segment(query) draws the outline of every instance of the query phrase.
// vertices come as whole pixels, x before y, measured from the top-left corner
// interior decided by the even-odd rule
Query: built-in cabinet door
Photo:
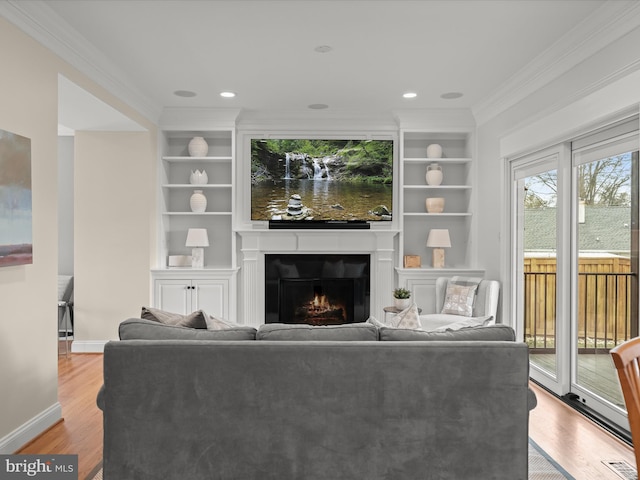
[[[155,281],[155,307],[163,310],[181,314],[187,314],[197,310],[204,310],[207,314],[214,315],[224,318],[228,318],[228,288],[229,282],[223,279],[213,280],[167,279]]]
[[[162,310],[182,314],[186,314],[192,312],[191,291],[191,280],[160,280],[155,282],[155,307]]]
[[[191,297],[192,295],[192,305],[194,310],[202,310],[208,314],[217,316],[223,318],[228,318],[228,314],[225,300],[228,296],[227,289],[227,283],[222,281],[208,281],[200,280],[192,282]]]

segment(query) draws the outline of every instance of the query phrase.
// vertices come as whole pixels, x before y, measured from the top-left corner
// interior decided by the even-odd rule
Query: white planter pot
[[[402,299],[394,298],[394,306],[398,309],[400,310],[404,310],[410,306],[412,302],[410,298],[404,299]]]

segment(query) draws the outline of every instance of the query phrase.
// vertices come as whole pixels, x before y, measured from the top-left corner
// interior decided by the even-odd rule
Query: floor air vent
[[[630,465],[630,464],[625,461],[602,461],[607,466],[623,479],[626,480],[638,480],[637,470]]]

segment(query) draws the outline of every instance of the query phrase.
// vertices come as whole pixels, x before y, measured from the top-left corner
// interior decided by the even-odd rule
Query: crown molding
[[[161,113],[162,109],[134,87],[130,78],[101,52],[90,44],[75,30],[50,8],[46,1],[40,0],[32,0],[28,2],[16,0],[6,0],[0,3],[0,13],[3,17],[91,79],[154,123],[156,123]]]
[[[393,113],[397,123],[400,128],[405,130],[418,129],[426,129],[434,131],[447,132],[462,131],[471,131],[475,129],[476,124],[471,110],[464,108],[426,108],[424,109],[411,109],[395,110]]]
[[[382,131],[398,129],[391,114],[385,112],[336,109],[300,111],[278,110],[242,110],[238,118],[238,127],[247,130],[268,128],[287,129],[293,131],[307,131],[311,128],[326,130],[345,129],[373,131]]]
[[[222,108],[190,107],[165,107],[159,119],[159,126],[166,130],[210,130],[234,128],[241,109]]]
[[[477,124],[481,125],[502,113],[574,67],[609,44],[621,37],[640,25],[640,3],[636,0],[609,0],[545,51],[510,78],[492,94],[476,104],[472,109]]]

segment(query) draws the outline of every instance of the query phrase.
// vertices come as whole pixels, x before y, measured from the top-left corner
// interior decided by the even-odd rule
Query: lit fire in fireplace
[[[310,308],[318,310],[322,309],[329,303],[327,297],[324,295],[320,295],[316,294],[314,297],[313,301],[311,303]]]
[[[295,309],[296,320],[313,325],[340,324],[346,322],[344,305],[340,304],[332,304],[327,296],[320,291],[316,291],[312,300],[304,303]]]

